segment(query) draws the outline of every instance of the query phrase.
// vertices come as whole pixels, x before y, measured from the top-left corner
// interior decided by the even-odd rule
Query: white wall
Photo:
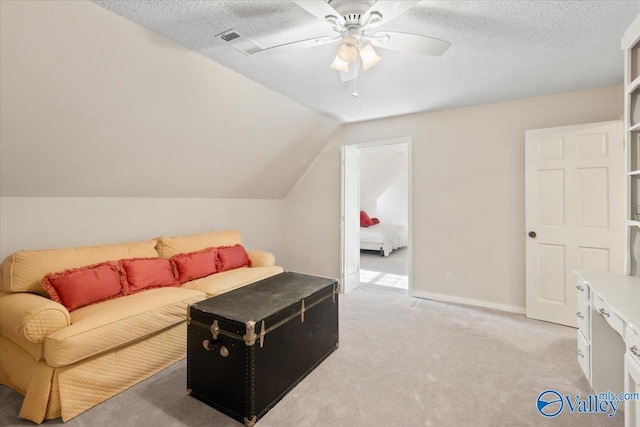
[[[284,216],[285,228],[285,269],[328,277],[338,278],[340,261],[339,233],[340,199],[340,146],[339,141],[332,140],[325,148],[319,157],[313,162],[312,166],[284,200],[285,208]]]
[[[26,1],[0,1],[0,196],[91,197],[183,197],[280,199],[284,197],[339,127],[338,123],[196,53],[168,40],[89,1]]]
[[[385,148],[391,152],[387,163],[394,165],[395,175],[381,195],[377,199],[377,215],[381,222],[392,224],[398,224],[408,226],[408,195],[409,187],[408,148],[407,144],[398,146]]]
[[[394,147],[390,146],[360,149],[360,209],[366,211],[370,217],[378,217],[382,222],[407,225],[408,214],[407,209],[407,189],[408,183],[407,178],[408,168],[407,145],[399,145]]]
[[[273,252],[279,265],[283,260],[283,200],[275,200],[160,198],[62,198],[0,197],[0,255],[2,259],[16,250],[54,248],[118,243],[144,240],[163,235],[182,235],[236,228],[240,233],[246,248]]]
[[[378,208],[377,204],[378,200],[376,199],[363,199],[361,195],[360,202],[360,210],[366,212],[370,218],[377,217],[378,217]]]
[[[377,215],[381,222],[391,224],[396,224],[408,226],[408,168],[405,157],[405,165],[404,170],[380,196],[377,200]]]
[[[339,277],[340,145],[412,137],[412,200],[413,286],[418,296],[428,292],[479,300],[508,307],[525,307],[524,203],[524,131],[532,129],[621,119],[623,108],[622,86],[615,86],[592,90],[364,122],[344,126],[304,178],[285,199],[285,256],[287,268]],[[446,272],[454,272],[454,283],[445,282]]]
[[[0,200],[0,257],[18,250],[104,244],[147,239],[162,234],[179,235],[233,228],[239,230],[248,248],[271,250],[280,264],[283,260],[283,198],[340,125],[336,122],[101,7],[88,1],[0,1]]]

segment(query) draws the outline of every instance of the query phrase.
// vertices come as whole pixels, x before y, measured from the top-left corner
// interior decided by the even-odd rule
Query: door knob
[[[537,235],[535,231],[530,231],[528,234],[529,237],[532,238],[536,238]]]

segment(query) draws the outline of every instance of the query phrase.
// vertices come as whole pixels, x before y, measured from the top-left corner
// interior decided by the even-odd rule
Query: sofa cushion
[[[122,270],[116,262],[107,262],[99,264],[47,274],[42,280],[42,285],[53,301],[60,303],[69,311],[102,301],[118,297],[124,294]]]
[[[182,288],[199,290],[206,293],[209,298],[241,287],[248,284],[283,272],[282,267],[276,266],[269,266],[267,267],[244,267],[218,273],[185,283]]]
[[[229,230],[225,231],[190,235],[179,237],[170,237],[162,236],[157,239],[156,249],[160,256],[165,258],[169,258],[177,254],[199,251],[210,247],[231,246],[242,243],[241,238],[238,232],[234,230]]]
[[[125,288],[127,294],[135,293],[143,290],[161,287],[180,286],[180,284],[175,276],[173,266],[169,260],[162,258],[138,258],[136,259],[125,259],[120,261],[126,277]]]
[[[156,333],[186,320],[187,305],[206,299],[206,295],[198,291],[171,287],[153,289],[81,308],[71,313],[71,325],[49,335],[44,341],[44,359],[51,368],[65,366],[112,349],[128,344]]]
[[[115,245],[43,250],[30,250],[18,251],[5,258],[2,265],[3,281],[2,280],[3,289],[7,292],[32,292],[47,296],[39,281],[48,273],[126,258],[151,257],[157,257],[159,253],[155,251],[156,240],[145,241],[145,242]]]
[[[174,255],[170,259],[178,276],[178,282],[183,283],[210,275],[218,272],[217,257],[217,248],[208,248],[203,250],[193,252]]]
[[[237,245],[218,248],[218,258],[220,262],[220,271],[226,271],[242,267],[251,267],[251,261],[246,251],[242,245],[238,244]]]

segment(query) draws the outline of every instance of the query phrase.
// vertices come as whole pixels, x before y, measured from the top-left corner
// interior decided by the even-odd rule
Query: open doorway
[[[363,148],[360,152],[360,283],[370,285],[401,290],[408,293],[408,144],[397,144],[387,146]]]
[[[410,137],[398,140],[376,142],[343,147],[342,180],[342,272],[343,288],[345,292],[360,286],[367,286],[400,293],[411,294],[410,187],[411,142]]]

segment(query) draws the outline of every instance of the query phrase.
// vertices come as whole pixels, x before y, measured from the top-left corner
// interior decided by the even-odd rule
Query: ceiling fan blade
[[[444,41],[436,38],[413,34],[389,31],[376,32],[375,37],[370,39],[371,43],[377,47],[403,52],[412,53],[420,55],[435,56],[440,56],[451,46],[450,42]],[[383,36],[388,35],[388,39]]]
[[[320,37],[287,43],[259,50],[253,53],[252,56],[256,56],[278,54],[320,46],[336,42],[342,39],[342,36],[336,37]]]
[[[394,0],[396,1],[378,0],[365,13],[362,18],[361,22],[367,22],[372,12],[377,12],[382,15],[382,20],[372,22],[366,27],[376,27],[389,22],[401,14],[417,5],[421,0],[413,1],[415,0]]]
[[[294,0],[293,2],[310,13],[323,21],[325,21],[326,16],[334,16],[339,19],[342,15],[339,13],[324,0],[312,0],[300,1]]]

